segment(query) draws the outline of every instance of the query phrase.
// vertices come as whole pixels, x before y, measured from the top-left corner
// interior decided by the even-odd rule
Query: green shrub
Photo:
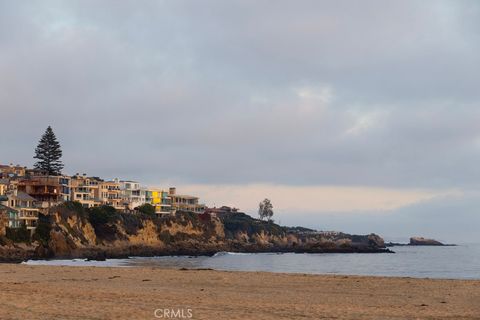
[[[50,239],[50,233],[52,228],[49,217],[40,214],[36,229],[32,237],[33,241],[38,241],[44,245],[47,246]]]
[[[65,201],[67,202],[63,202],[60,206],[62,206],[67,209],[71,211],[73,211],[80,214],[85,212],[85,208],[80,202],[76,201]]]
[[[224,225],[225,231],[227,238],[233,237],[238,232],[246,232],[249,236],[263,232],[273,235],[281,236],[285,234],[285,230],[280,226],[272,222],[262,221],[251,217],[243,213],[231,213],[225,214],[220,216],[220,219]]]
[[[90,222],[93,226],[99,225],[103,225],[116,220],[118,216],[118,215],[115,208],[110,206],[100,206],[98,207],[89,208],[88,211],[88,218]]]
[[[137,208],[136,208],[139,212],[149,216],[155,216],[155,208],[150,204],[147,203],[142,205]]]
[[[25,225],[23,225],[19,228],[11,228],[7,227],[6,230],[6,237],[14,242],[21,243],[19,242],[30,243],[31,239],[30,234],[30,232]]]
[[[127,213],[119,213],[118,215],[118,219],[123,225],[125,232],[130,235],[134,235],[138,234],[138,232],[143,226],[142,220],[149,219],[142,215],[135,215]]]

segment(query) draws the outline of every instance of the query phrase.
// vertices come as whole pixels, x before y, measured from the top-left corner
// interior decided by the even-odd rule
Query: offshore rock
[[[421,237],[411,237],[410,240],[409,245],[416,246],[444,246],[444,244],[438,241],[433,239],[429,239]]]

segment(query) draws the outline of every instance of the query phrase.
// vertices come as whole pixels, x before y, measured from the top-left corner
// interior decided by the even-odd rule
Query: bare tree
[[[268,199],[264,199],[263,201],[259,203],[259,208],[258,213],[261,220],[267,219],[268,222],[273,221],[272,217],[274,213],[273,210],[273,206],[270,200]]]

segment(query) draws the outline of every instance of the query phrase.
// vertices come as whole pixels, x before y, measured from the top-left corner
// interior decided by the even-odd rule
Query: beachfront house
[[[18,221],[20,225],[24,225],[32,234],[36,228],[39,216],[40,209],[37,207],[37,203],[36,199],[24,192],[15,190],[7,194],[8,202],[8,206],[18,212]],[[10,227],[17,227],[17,225],[13,225]]]
[[[122,197],[120,187],[120,183],[117,181],[102,181],[99,186],[100,198],[102,205],[106,205],[111,206],[118,210],[121,210],[125,208]]]
[[[70,201],[70,177],[66,176],[31,175],[30,176],[19,181],[16,188],[20,191],[29,195],[37,200],[37,207],[45,209],[65,201]]]
[[[7,228],[19,228],[20,226],[20,222],[18,218],[18,211],[14,209],[7,206],[8,202],[8,197],[3,195],[0,195],[0,236],[5,236]]]
[[[155,209],[155,213],[158,215],[164,215],[171,214],[172,211],[171,200],[169,193],[170,192],[159,189],[150,188],[145,191],[146,203],[151,204]]]
[[[0,195],[5,195],[7,191],[10,184],[9,179],[3,178],[5,179],[0,179]]]
[[[100,192],[100,186],[103,182],[100,178],[94,177],[87,177],[86,174],[81,175],[77,173],[76,175],[71,177],[71,200],[81,203],[83,207],[88,208],[96,207],[102,205],[101,197]]]
[[[9,164],[11,165],[0,165],[0,178],[6,178],[21,177],[25,176],[26,172],[26,167],[22,167],[24,166]]]
[[[126,180],[126,181],[115,179],[120,185],[121,196],[123,200],[124,204],[127,209],[132,210],[146,203],[146,196],[145,189],[142,189],[139,182]]]
[[[172,186],[169,190],[169,196],[171,199],[172,213],[175,213],[177,211],[188,211],[198,213],[204,213],[207,205],[199,203],[199,198],[195,196],[185,195],[181,195],[176,193],[176,188]]]

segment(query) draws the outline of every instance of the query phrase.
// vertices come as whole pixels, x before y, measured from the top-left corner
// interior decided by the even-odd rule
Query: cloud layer
[[[3,133],[0,137],[0,162],[31,164],[35,143],[48,124],[53,126],[63,146],[66,170],[72,174],[80,170],[93,175],[137,179],[149,184],[167,181],[177,184],[229,185],[268,184],[302,187],[328,186],[435,190],[437,194],[452,189],[477,189],[480,181],[480,90],[480,4],[473,1],[446,1],[438,0],[386,2],[382,0],[356,1],[228,1],[81,1],[0,1],[0,103]]]

